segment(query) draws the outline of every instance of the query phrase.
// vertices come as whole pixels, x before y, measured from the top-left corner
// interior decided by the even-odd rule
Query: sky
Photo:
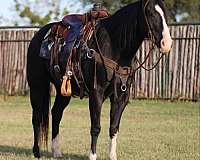
[[[18,18],[20,17],[15,17],[16,13],[14,10],[14,1],[12,0],[0,0],[0,26],[7,26],[12,25],[12,21],[13,17]],[[86,12],[82,9],[78,9],[82,7],[80,7],[80,3],[78,3],[78,0],[77,1],[76,6],[72,7],[69,7],[68,9],[70,13],[74,13],[78,11],[80,13]],[[75,0],[71,1],[73,0],[62,0],[62,6],[71,6],[72,4]],[[23,26],[23,23],[19,23],[22,24]],[[2,16],[3,18],[3,19],[1,18]],[[87,7],[86,10],[88,9]],[[20,19],[19,20],[20,22]]]
[[[12,10],[13,0],[0,0],[0,7],[1,5],[0,10],[0,16],[6,17],[7,18],[11,17],[12,14],[9,12]]]

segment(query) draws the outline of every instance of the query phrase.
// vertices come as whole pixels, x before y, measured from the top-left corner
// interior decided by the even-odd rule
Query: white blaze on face
[[[161,43],[161,47],[160,51],[163,53],[168,53],[170,50],[172,46],[172,40],[170,34],[169,29],[166,22],[164,15],[164,13],[160,6],[159,5],[155,5],[155,9],[160,15],[162,19],[163,29],[162,35],[163,37],[160,43]]]
[[[117,146],[117,137],[118,133],[115,134],[115,135],[111,140],[109,148],[109,156],[110,160],[117,160],[116,148]]]

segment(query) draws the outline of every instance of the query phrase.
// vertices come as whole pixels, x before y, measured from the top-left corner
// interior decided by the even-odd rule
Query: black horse
[[[108,58],[116,62],[121,67],[130,67],[138,49],[145,38],[153,39],[154,42],[161,52],[166,53],[170,51],[172,42],[166,22],[166,9],[163,0],[141,0],[122,8],[113,15],[107,18],[100,20],[96,27],[95,33],[88,44],[89,48],[99,51],[100,50],[104,57]],[[32,114],[32,121],[34,132],[34,141],[33,152],[35,157],[39,158],[40,156],[39,142],[42,140],[47,143],[48,135],[49,116],[50,92],[50,82],[54,83],[57,92],[55,101],[51,111],[52,115],[52,151],[54,157],[61,157],[62,154],[59,148],[58,140],[59,130],[59,126],[63,113],[63,111],[70,101],[70,97],[63,97],[60,92],[61,85],[53,80],[49,71],[49,64],[48,60],[41,58],[39,55],[41,44],[46,34],[54,23],[46,25],[38,31],[32,40],[29,46],[27,60],[27,71],[28,81],[30,88],[30,98],[33,111]],[[110,142],[109,158],[112,160],[117,160],[116,151],[116,144],[117,134],[119,130],[120,120],[123,112],[128,102],[130,93],[130,88],[132,81],[132,73],[128,76],[125,82],[126,87],[122,89],[122,81],[119,75],[111,69],[107,69],[102,63],[97,63],[95,68],[93,61],[88,61],[87,63],[83,63],[82,70],[86,85],[89,90],[88,94],[89,98],[89,106],[91,122],[91,150],[89,156],[89,160],[96,160],[96,147],[98,136],[101,130],[100,119],[102,104],[106,98],[110,98],[111,107],[110,112],[110,126],[109,133],[111,141]],[[94,87],[94,77],[96,77],[96,87]],[[76,83],[72,81],[73,87],[75,87]],[[95,36],[97,40],[96,43]]]

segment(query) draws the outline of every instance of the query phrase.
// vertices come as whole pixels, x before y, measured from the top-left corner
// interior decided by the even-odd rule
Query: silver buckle
[[[126,84],[122,84],[121,87],[121,91],[124,92],[128,89],[127,88]]]
[[[68,71],[67,74],[68,76],[72,76],[72,71]]]

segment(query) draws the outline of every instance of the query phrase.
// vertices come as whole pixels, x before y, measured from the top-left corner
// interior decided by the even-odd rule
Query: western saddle
[[[109,16],[107,10],[102,7],[100,9],[99,5],[94,6],[94,8],[89,12],[82,15],[78,14],[68,15],[64,17],[62,21],[54,24],[45,36],[41,46],[40,55],[42,57],[50,60],[50,70],[51,74],[54,78],[62,83],[61,88],[61,94],[64,96],[72,96],[71,79],[72,75],[77,83],[80,89],[80,94],[81,99],[84,95],[84,88],[87,88],[84,83],[84,80],[80,70],[80,56],[77,50],[84,44],[86,45],[88,41],[92,36],[95,29],[96,24],[99,19],[105,18]],[[71,46],[67,46],[68,53],[61,53],[67,42],[69,34],[74,34],[70,33],[73,27],[77,26],[72,26],[66,22],[70,19],[73,24],[73,21],[79,21],[82,26],[79,31],[80,35],[76,35],[73,41]],[[65,61],[66,61],[65,68],[65,73],[63,77],[61,77],[59,59],[60,54],[67,54]]]

